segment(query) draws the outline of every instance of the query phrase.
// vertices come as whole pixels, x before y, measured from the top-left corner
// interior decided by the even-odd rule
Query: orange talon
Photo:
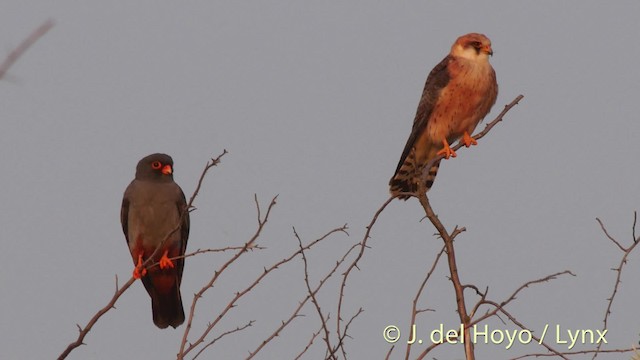
[[[477,141],[468,134],[469,133],[465,131],[463,137],[463,141],[465,145],[467,148],[471,146],[472,145],[477,145]]]
[[[443,139],[442,142],[444,146],[445,147],[436,154],[439,155],[444,155],[445,159],[449,159],[449,157],[456,157],[457,155],[453,149],[452,150],[446,139]]]
[[[174,268],[174,264],[173,263],[168,257],[168,250],[165,250],[165,251],[160,260],[159,261],[159,265],[161,269],[170,268]]]
[[[147,271],[143,266],[142,254],[139,254],[138,258],[138,262],[133,271],[133,276],[135,279],[139,279],[144,276],[146,275]]]

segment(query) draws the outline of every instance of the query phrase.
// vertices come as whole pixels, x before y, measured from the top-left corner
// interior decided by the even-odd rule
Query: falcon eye
[[[471,42],[471,44],[473,47],[478,49],[482,47],[482,44],[478,41],[475,41]]]
[[[153,161],[151,165],[152,169],[157,170],[162,168],[162,164],[158,161]]]

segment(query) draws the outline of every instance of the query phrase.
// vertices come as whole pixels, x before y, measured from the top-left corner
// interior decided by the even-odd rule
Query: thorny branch
[[[621,281],[623,267],[626,263],[627,259],[630,254],[640,242],[640,238],[635,237],[635,231],[637,220],[637,212],[634,211],[634,219],[632,229],[632,239],[633,243],[627,248],[623,247],[620,243],[610,236],[601,220],[596,218],[606,236],[624,253],[617,268],[612,269],[617,273],[613,290],[611,296],[607,299],[608,303],[603,320],[603,331],[607,329],[609,316],[611,313],[611,309]],[[596,351],[593,356],[592,359],[596,358],[601,347],[602,343],[600,341],[596,347]]]
[[[539,344],[540,344],[553,354],[563,359],[568,360],[563,354],[554,349],[540,338],[535,335],[531,334],[531,338]],[[518,321],[515,317],[508,312],[502,307],[499,311],[509,318],[510,321],[519,327],[524,330],[529,330],[526,326]],[[493,303],[492,306],[497,306],[498,304]],[[492,302],[487,302],[490,303]]]
[[[412,327],[416,322],[416,318],[419,313],[427,310],[418,310],[417,305],[420,297],[428,281],[431,277],[443,253],[445,252],[446,248],[443,246],[439,253],[437,255],[425,277],[422,282],[413,300],[412,305],[411,319],[409,323]],[[408,360],[410,355],[411,347],[412,344],[407,344],[405,356],[405,360]],[[411,333],[411,328],[408,332]]]
[[[636,349],[632,348],[625,349],[600,350],[589,350],[573,351],[563,352],[562,355],[561,356],[566,359],[563,355],[580,355],[589,354],[593,353],[594,355],[600,353],[626,353],[636,351]],[[549,357],[558,356],[554,353],[536,353],[534,354],[528,354],[520,356],[510,359],[511,360],[517,360],[527,358]]]
[[[300,251],[304,265],[304,280],[308,293],[315,308],[318,314],[324,333],[324,340],[328,349],[330,352],[332,348],[330,340],[330,334],[327,326],[328,316],[326,317],[324,316],[320,306],[310,284],[309,278],[308,265],[308,261],[303,248],[302,241],[294,227],[293,229],[294,235],[298,241]],[[335,354],[330,353],[328,358],[336,360]]]
[[[192,257],[200,254],[209,253],[224,252],[236,250],[240,250],[244,249],[244,246],[229,246],[224,248],[202,249],[198,249],[193,252],[185,254],[186,255],[169,258],[172,260],[176,259]],[[262,250],[266,249],[264,246],[255,245],[247,250]]]
[[[355,246],[354,245],[347,251],[341,259],[337,261],[334,267],[323,277],[315,288],[307,294],[303,300],[299,302],[298,306],[286,321],[282,321],[281,325],[277,328],[253,351],[249,355],[245,360],[250,360],[272,340],[279,335],[282,330],[292,322],[292,320],[300,316],[299,314],[301,310],[307,302],[310,299],[316,295],[330,277],[332,277],[337,270],[344,262],[348,255]],[[343,227],[334,229],[318,239],[299,249],[290,256],[270,268],[265,270],[265,274],[284,263],[288,262],[305,251],[309,250],[314,245],[328,237],[332,234],[338,232],[343,232],[346,234],[347,227],[345,224]]]
[[[317,336],[322,332],[324,327],[326,327],[326,323],[323,323],[317,331],[313,333],[309,341],[303,350],[296,356],[294,360],[298,360],[302,358],[302,357],[308,350],[312,345]]]
[[[364,252],[367,247],[367,242],[370,237],[370,233],[379,216],[386,207],[390,204],[394,197],[389,197],[378,210],[377,210],[368,226],[366,227],[366,231],[362,240],[347,251],[345,258],[354,249],[358,246],[359,251],[355,259],[348,267],[346,271],[342,274],[343,278],[341,283],[338,304],[337,310],[336,331],[338,338],[342,339],[344,338],[343,329],[341,329],[342,313],[342,309],[346,285],[349,274],[354,268],[358,268],[357,264],[364,254]],[[344,344],[341,340],[338,345],[341,350],[344,359],[347,358],[345,349],[344,348]]]
[[[539,279],[528,281],[519,287],[505,300],[498,304],[492,301],[486,300],[486,293],[480,293],[481,297],[480,301],[475,305],[472,314],[476,312],[479,307],[484,304],[490,304],[494,306],[494,310],[489,311],[482,316],[473,320],[469,325],[470,326],[477,324],[486,319],[495,315],[500,311],[507,305],[512,301],[516,299],[517,295],[523,290],[531,285],[547,282],[557,279],[558,276],[564,275],[568,275],[577,276],[568,270],[563,271],[555,273]]]
[[[78,338],[73,342],[71,342],[58,358],[58,360],[65,359],[73,350],[81,345],[84,345],[84,339],[89,332],[98,320],[106,313],[110,310],[115,307],[115,304],[119,298],[136,280],[132,277],[120,288],[118,288],[118,279],[116,274],[116,290],[114,294],[111,299],[106,306],[101,309],[92,317],[84,328],[82,328],[78,325],[77,325],[79,332]]]
[[[456,236],[451,236],[460,233],[449,234],[434,212],[430,205],[425,192],[418,194],[418,198],[425,211],[427,217],[436,228],[440,236],[444,242],[444,246],[446,251],[450,274],[450,279],[454,287],[456,297],[457,309],[459,315],[460,321],[464,326],[464,341],[466,360],[474,360],[475,358],[473,342],[471,340],[471,334],[469,326],[471,320],[467,312],[466,307],[464,293],[464,289],[459,278],[458,273],[453,243]]]
[[[225,332],[215,338],[206,345],[201,348],[196,354],[193,358],[193,360],[195,360],[201,354],[210,346],[214,345],[217,341],[223,338],[224,336],[232,334],[243,330],[253,325],[256,321],[252,320],[242,326],[237,327],[234,329]]]
[[[207,327],[199,338],[185,349],[195,313],[196,304],[206,291],[210,289],[225,270],[233,263],[251,248],[252,248],[260,235],[269,218],[271,211],[276,204],[277,195],[271,200],[264,218],[261,218],[261,213],[259,203],[256,195],[254,195],[258,216],[258,226],[252,238],[233,256],[218,269],[210,280],[199,292],[195,294],[190,308],[188,320],[186,324],[177,359],[183,359],[185,355],[191,351],[205,340],[206,336],[212,331],[215,326],[234,305],[234,303],[254,286],[268,273],[266,272],[260,277],[256,281],[251,287],[242,292],[236,294],[235,298],[229,302],[227,306],[214,322],[209,323]]]

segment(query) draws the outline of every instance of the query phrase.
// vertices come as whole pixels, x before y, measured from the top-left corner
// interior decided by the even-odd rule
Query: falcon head
[[[157,181],[161,182],[166,181],[168,182],[173,181],[173,160],[169,155],[158,153],[152,154],[145,157],[138,162],[136,169],[136,174],[135,178],[138,180]]]
[[[488,56],[494,55],[491,46],[491,41],[485,35],[477,33],[469,33],[458,38],[451,48],[451,55],[465,58],[471,60],[488,60]]]

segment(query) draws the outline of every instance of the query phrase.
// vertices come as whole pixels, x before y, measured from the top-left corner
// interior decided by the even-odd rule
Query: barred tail
[[[418,189],[418,183],[422,177],[422,166],[416,166],[415,161],[415,157],[410,154],[405,160],[403,164],[399,167],[394,175],[389,182],[391,195],[395,195],[401,193],[416,193]],[[436,161],[430,168],[425,179],[425,187],[427,191],[432,187],[440,165],[440,161]],[[410,199],[411,195],[401,195],[397,198],[404,200]]]

